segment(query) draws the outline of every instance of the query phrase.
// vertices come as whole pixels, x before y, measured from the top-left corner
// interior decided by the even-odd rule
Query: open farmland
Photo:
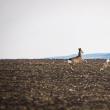
[[[110,110],[110,67],[106,68],[104,71],[100,71],[100,66],[101,68],[104,61],[105,60],[88,60],[88,62],[83,64],[71,65],[73,64],[68,64],[66,60],[36,60],[32,59],[34,60],[0,60],[0,110]]]

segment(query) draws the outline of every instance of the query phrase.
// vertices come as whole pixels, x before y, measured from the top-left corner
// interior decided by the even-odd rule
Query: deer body
[[[76,58],[75,56],[72,60],[73,63],[77,64],[78,63],[82,63],[83,61],[81,57],[77,56]]]

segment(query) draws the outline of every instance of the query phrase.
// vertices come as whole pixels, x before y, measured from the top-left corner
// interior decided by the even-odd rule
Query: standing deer
[[[69,63],[75,63],[73,64],[81,63],[85,60],[82,59],[82,55],[81,55],[83,52],[81,48],[78,48],[79,51],[77,56],[69,59],[68,62]]]

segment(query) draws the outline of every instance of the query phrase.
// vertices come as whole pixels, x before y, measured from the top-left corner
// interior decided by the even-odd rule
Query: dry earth
[[[88,63],[74,65],[70,64],[67,63],[67,61],[61,60],[0,60],[0,110],[110,110],[110,67],[106,68],[105,70],[100,72],[100,68],[105,60],[88,60]]]

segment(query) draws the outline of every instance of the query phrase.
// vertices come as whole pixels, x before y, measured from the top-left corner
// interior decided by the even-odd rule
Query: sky
[[[77,49],[81,47],[85,54],[88,53],[95,53],[110,52],[110,48],[109,44],[110,40],[110,0],[0,0],[0,59],[5,58],[41,58],[57,56],[61,56],[70,55],[75,53],[79,50]]]

